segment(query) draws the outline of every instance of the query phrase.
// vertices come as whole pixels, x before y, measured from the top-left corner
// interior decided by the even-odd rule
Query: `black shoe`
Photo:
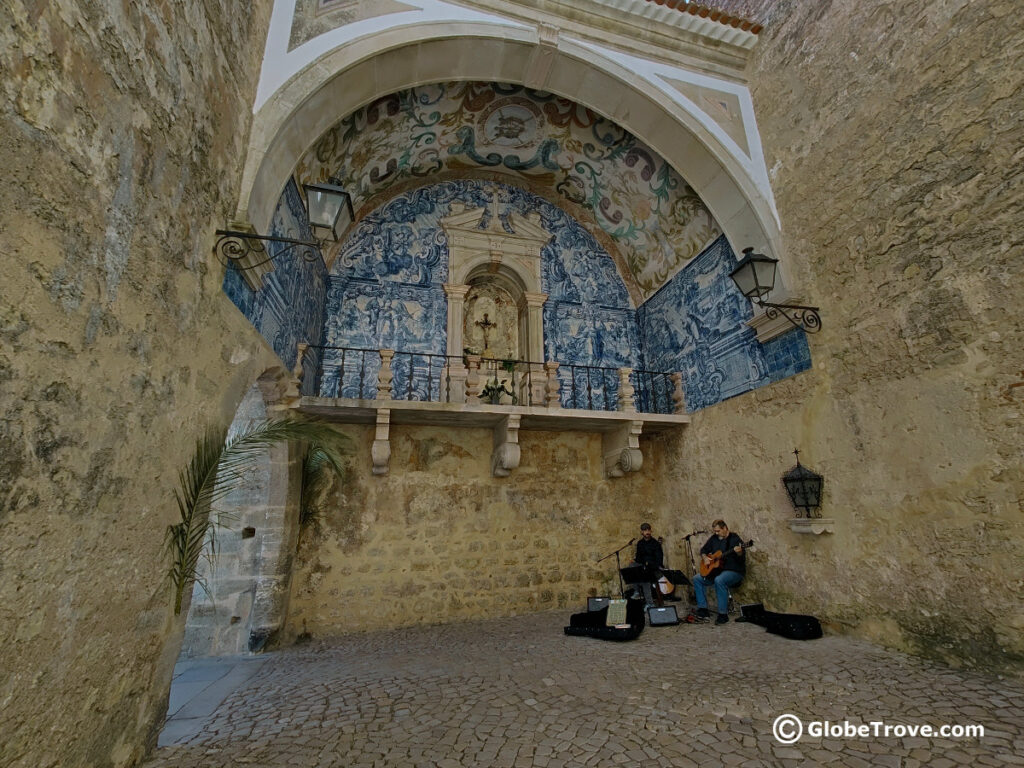
[[[715,623],[719,625],[727,623],[729,620],[727,614],[719,613],[717,616]]]
[[[698,608],[696,611],[696,617],[706,619],[710,617],[709,612],[707,608]]]

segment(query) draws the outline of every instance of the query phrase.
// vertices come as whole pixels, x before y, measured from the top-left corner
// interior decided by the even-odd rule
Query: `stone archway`
[[[260,108],[254,120],[236,216],[262,230],[270,220],[281,189],[301,156],[341,115],[348,114],[382,96],[420,84],[457,79],[525,83],[571,99],[615,121],[648,144],[683,174],[721,225],[735,252],[752,243],[777,258],[782,252],[778,222],[768,190],[751,160],[737,155],[722,138],[669,92],[658,92],[653,81],[586,46],[562,40],[550,52],[551,64],[542,83],[529,82],[526,66],[539,48],[532,30],[485,22],[467,22],[454,26],[449,23],[387,29],[326,51],[272,94]],[[788,280],[783,258],[777,283],[777,298],[786,296]]]
[[[291,574],[291,563],[298,532],[300,466],[287,444],[276,444],[253,460],[253,467],[244,485],[230,492],[217,506],[225,516],[225,526],[217,531],[216,553],[209,559],[201,558],[198,577],[206,584],[205,589],[198,581],[193,587],[181,650],[182,657],[222,656],[261,651],[281,627],[285,619]],[[274,417],[275,405],[283,398],[289,375],[283,369],[275,368],[262,374],[243,397],[228,431],[229,439],[256,424]]]

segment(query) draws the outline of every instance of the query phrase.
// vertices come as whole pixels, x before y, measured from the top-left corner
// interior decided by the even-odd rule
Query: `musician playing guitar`
[[[738,585],[743,580],[745,573],[745,546],[741,538],[735,533],[731,532],[723,520],[716,520],[712,526],[713,534],[701,548],[701,571],[707,575],[695,574],[693,581],[697,604],[697,617],[707,619],[709,615],[705,587],[715,586],[718,613],[716,624],[725,624],[728,620],[728,605],[729,589]]]

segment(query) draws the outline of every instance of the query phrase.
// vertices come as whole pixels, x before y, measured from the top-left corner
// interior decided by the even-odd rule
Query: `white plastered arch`
[[[340,119],[380,97],[419,85],[456,80],[524,83],[539,42],[535,29],[497,22],[444,22],[390,27],[343,43],[306,65],[266,100],[254,117],[236,216],[265,232],[284,185],[304,153]],[[544,82],[528,84],[571,99],[620,124],[665,158],[697,192],[722,227],[735,252],[749,245],[781,260],[777,283],[779,297],[789,292],[779,227],[762,166],[758,169],[709,127],[707,119],[677,94],[587,45],[560,38]]]

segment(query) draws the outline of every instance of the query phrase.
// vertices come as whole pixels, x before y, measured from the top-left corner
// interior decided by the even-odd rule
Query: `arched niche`
[[[465,348],[486,358],[519,360],[524,357],[519,340],[526,337],[522,331],[526,320],[525,306],[522,287],[500,268],[498,272],[480,269],[468,279],[469,288],[465,299],[463,329]]]
[[[589,46],[561,38],[549,52],[551,62],[542,83],[529,78],[530,63],[541,47],[535,30],[495,22],[424,23],[381,30],[326,50],[265,99],[254,116],[236,216],[263,231],[272,214],[282,188],[304,152],[340,118],[385,95],[422,84],[455,79],[521,83],[569,98],[611,119],[638,137],[676,168],[709,208],[737,254],[748,245],[782,260],[776,285],[778,297],[787,296],[789,282],[779,229],[758,146],[755,160],[741,155],[675,92],[643,73],[630,68]]]
[[[466,317],[466,299],[474,287],[489,285],[506,293],[516,303],[517,359],[527,362],[538,374],[543,370],[544,354],[543,307],[548,296],[541,291],[541,250],[553,237],[541,226],[538,213],[525,218],[509,213],[508,224],[511,232],[506,230],[499,215],[498,190],[494,188],[490,213],[484,208],[468,209],[460,203],[453,204],[451,215],[440,221],[448,242],[449,282],[444,285],[448,303],[447,346],[450,355],[456,355],[467,347],[465,333],[468,323],[478,319]],[[467,374],[465,365],[453,359],[448,372],[456,390],[462,390]]]

